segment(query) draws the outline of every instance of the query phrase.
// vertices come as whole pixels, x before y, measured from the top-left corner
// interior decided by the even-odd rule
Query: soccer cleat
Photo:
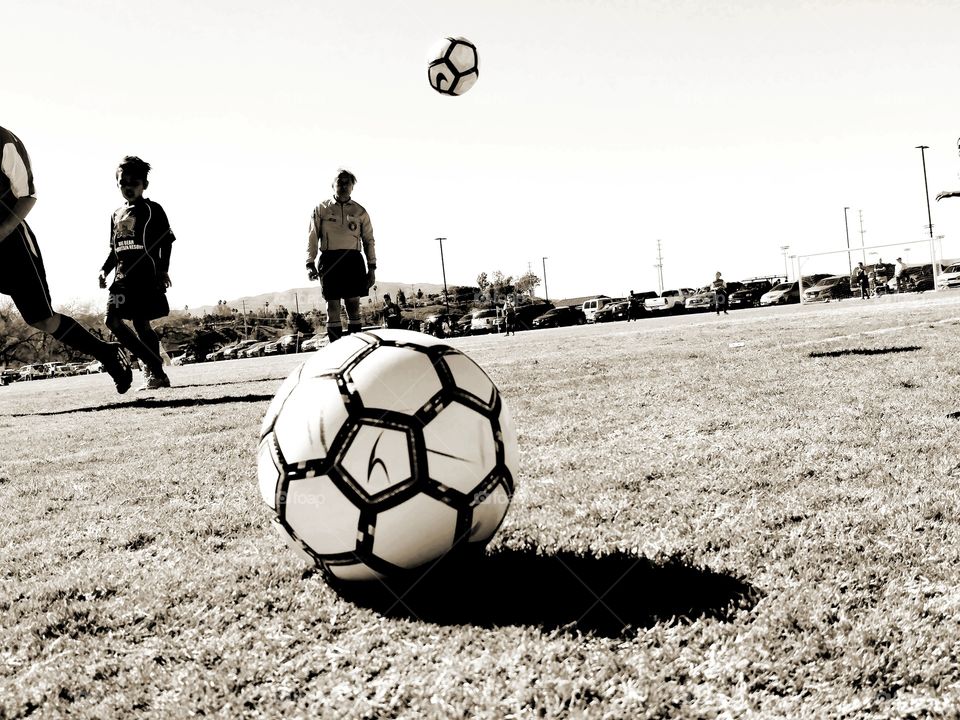
[[[146,379],[143,385],[138,388],[138,391],[152,390],[164,388],[169,388],[171,384],[168,376],[162,371],[158,374],[154,374],[148,371],[145,374]]]
[[[118,393],[123,394],[129,389],[132,383],[132,372],[123,350],[119,343],[108,343],[109,347],[109,351],[107,359],[102,363],[105,370],[113,378]]]

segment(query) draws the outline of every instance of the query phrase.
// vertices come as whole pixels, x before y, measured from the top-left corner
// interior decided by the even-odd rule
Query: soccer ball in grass
[[[428,66],[428,77],[431,87],[439,93],[447,95],[462,95],[472,87],[478,78],[479,66],[477,48],[469,41],[461,36],[454,38],[446,38],[438,44]]]
[[[517,439],[512,420],[494,383],[471,358],[432,336],[405,330],[379,330],[349,335],[321,349],[283,381],[262,423],[258,453],[258,477],[262,497],[275,514],[274,525],[288,544],[334,579],[365,580],[390,577],[430,564],[456,547],[482,549],[501,525],[513,494],[518,465]]]

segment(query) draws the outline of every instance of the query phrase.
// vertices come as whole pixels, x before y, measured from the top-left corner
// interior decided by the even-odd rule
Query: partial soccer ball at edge
[[[450,95],[462,95],[472,87],[478,78],[479,68],[479,61],[476,46],[464,37],[448,37],[439,43],[432,54],[428,67],[428,79],[432,88],[441,94]]]
[[[394,576],[426,566],[456,548],[482,549],[500,528],[512,498],[519,462],[515,426],[496,386],[472,359],[435,337],[405,330],[376,330],[347,336],[324,348],[292,372],[277,391],[262,423],[258,453],[258,477],[262,498],[274,513],[274,526],[290,546],[330,577],[342,580],[368,580]]]

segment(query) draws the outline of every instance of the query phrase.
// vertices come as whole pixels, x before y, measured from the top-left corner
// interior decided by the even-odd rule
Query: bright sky
[[[960,189],[960,95],[957,91],[960,5],[956,0],[821,1],[605,0],[352,0],[218,0],[135,3],[106,0],[32,0],[4,5],[4,82],[0,123],[21,137],[31,156],[39,200],[29,219],[41,244],[55,303],[106,302],[95,278],[107,251],[110,212],[123,202],[113,180],[117,160],[136,153],[154,165],[148,196],[164,205],[177,236],[171,269],[170,305],[182,308],[303,285],[307,222],[314,205],[329,195],[333,171],[342,164],[359,176],[353,197],[371,212],[382,281],[442,282],[437,236],[442,236],[448,284],[473,285],[480,271],[541,274],[545,255],[550,298],[657,289],[656,240],[662,240],[665,287],[704,285],[720,269],[728,280],[784,271],[784,255],[845,248],[844,206],[849,206],[851,246],[860,247],[860,210],[867,245],[921,240],[928,235],[920,144],[925,145],[935,235],[944,235],[944,255],[960,257],[960,199],[932,201],[939,190]],[[464,35],[479,46],[481,77],[470,93],[457,98],[438,95],[427,85],[426,64],[431,46],[446,35]],[[807,271],[843,272],[846,256],[805,264]],[[914,246],[909,257],[927,261],[924,246]]]

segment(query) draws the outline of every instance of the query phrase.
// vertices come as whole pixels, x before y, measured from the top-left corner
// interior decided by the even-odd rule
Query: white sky
[[[353,197],[370,211],[377,240],[379,281],[441,282],[438,236],[443,236],[448,284],[474,284],[478,272],[541,273],[545,255],[550,298],[656,289],[656,239],[663,240],[665,286],[700,286],[720,269],[728,280],[784,271],[782,244],[801,254],[846,247],[843,206],[849,206],[851,245],[860,245],[859,210],[863,211],[867,245],[926,238],[927,215],[919,144],[925,145],[935,234],[943,234],[945,255],[960,256],[960,200],[932,201],[938,190],[960,189],[958,63],[960,4],[954,0],[823,1],[567,0],[351,0],[233,0],[145,2],[34,0],[4,3],[4,82],[0,123],[24,140],[33,164],[39,201],[29,219],[41,244],[55,303],[106,301],[95,279],[108,247],[109,215],[122,201],[114,182],[115,165],[124,154],[137,154],[155,166],[147,195],[165,206],[178,239],[173,254],[171,305],[180,308],[303,285],[307,219],[342,164],[360,179]],[[426,60],[432,44],[446,35],[464,35],[479,46],[481,79],[459,99],[435,94],[426,83]],[[845,270],[845,256],[824,262],[831,273]]]

